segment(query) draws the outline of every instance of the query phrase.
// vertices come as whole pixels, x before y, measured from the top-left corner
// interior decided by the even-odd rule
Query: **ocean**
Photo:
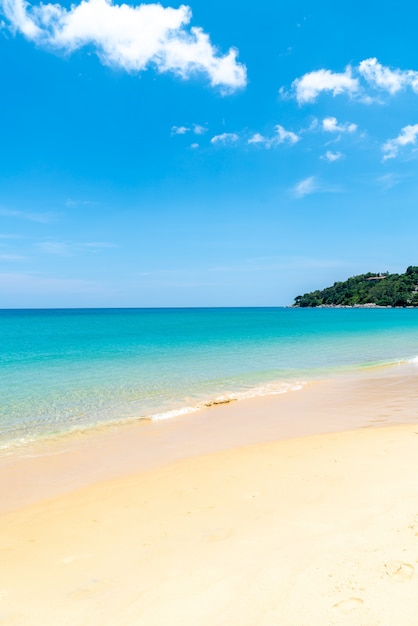
[[[197,410],[207,404],[260,395],[282,393],[302,387],[308,381],[371,366],[413,361],[418,354],[418,309],[301,309],[279,308],[216,308],[210,309],[114,309],[0,310],[0,452],[5,453],[28,442],[112,423],[141,419],[166,419]]]

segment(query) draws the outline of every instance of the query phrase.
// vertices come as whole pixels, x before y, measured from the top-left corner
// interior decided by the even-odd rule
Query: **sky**
[[[418,50],[416,39],[418,5],[402,0],[394,3],[264,0],[257,4],[235,0],[192,0],[190,4],[120,3],[103,0],[62,3],[29,4],[23,0],[0,0],[0,308],[276,306],[290,305],[298,295],[363,272],[403,272],[408,265],[418,265]]]

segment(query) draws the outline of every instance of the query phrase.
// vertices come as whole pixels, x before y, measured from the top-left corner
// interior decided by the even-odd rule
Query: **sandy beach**
[[[418,440],[416,366],[399,366],[312,384],[300,391],[220,406],[167,423],[131,425],[55,442],[2,459],[0,466],[0,489],[3,513],[0,518],[0,623],[8,625],[174,625],[307,626],[325,625],[403,626],[416,625],[418,612]]]

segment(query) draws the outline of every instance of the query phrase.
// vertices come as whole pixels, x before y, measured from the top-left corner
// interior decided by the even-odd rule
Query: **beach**
[[[247,3],[195,1],[177,4],[148,0],[0,0],[0,71],[3,85],[0,183],[0,626],[418,626],[418,262],[415,256],[418,226],[418,61],[415,55],[418,3],[381,3],[375,6],[319,1]]]
[[[272,625],[415,625],[418,611],[418,445],[416,365],[401,365],[318,381],[297,391],[216,406],[196,414],[160,423],[140,423],[110,428],[41,445],[31,451],[2,459],[0,471],[3,513],[0,517],[0,619],[2,624],[104,624],[158,626],[165,624]]]

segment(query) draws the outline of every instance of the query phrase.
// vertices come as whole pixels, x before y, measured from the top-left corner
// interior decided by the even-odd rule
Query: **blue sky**
[[[0,0],[0,65],[2,130],[0,137],[0,307],[133,306],[270,306],[291,304],[296,295],[366,271],[403,271],[417,259],[418,51],[416,44],[417,7],[409,2],[348,4],[314,1],[244,3],[196,0],[189,4],[120,4],[98,0],[89,0],[76,4],[29,4],[21,0]]]

